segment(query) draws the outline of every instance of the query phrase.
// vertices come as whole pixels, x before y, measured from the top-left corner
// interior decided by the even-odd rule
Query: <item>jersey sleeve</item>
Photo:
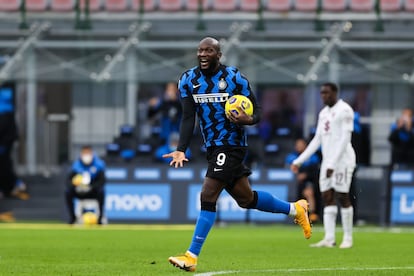
[[[179,89],[182,107],[182,111],[183,113],[180,125],[179,137],[179,141],[177,149],[179,151],[186,152],[189,145],[192,137],[195,124],[196,111],[194,101],[192,97],[191,92],[189,88],[188,79],[189,75],[187,70],[181,77],[178,84],[178,89]]]
[[[350,108],[345,108],[342,113],[342,118],[343,128],[348,131],[352,132],[354,129],[354,113],[352,109]]]

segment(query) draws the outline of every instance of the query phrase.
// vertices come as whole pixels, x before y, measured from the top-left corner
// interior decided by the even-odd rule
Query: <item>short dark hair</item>
[[[322,86],[326,86],[330,87],[330,89],[334,92],[338,92],[338,87],[335,83],[329,82],[324,83]]]
[[[92,150],[92,146],[90,144],[86,144],[82,146],[81,149],[82,150]]]

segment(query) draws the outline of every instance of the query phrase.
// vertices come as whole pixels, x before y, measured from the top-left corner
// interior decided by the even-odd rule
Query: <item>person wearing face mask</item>
[[[105,165],[104,161],[94,154],[92,147],[88,145],[86,145],[81,148],[79,158],[73,162],[67,181],[67,188],[65,192],[66,203],[69,214],[69,224],[73,224],[76,223],[76,218],[74,204],[74,198],[83,199],[95,199],[98,201],[99,209],[99,213],[98,224],[102,224],[102,219],[104,211],[104,200],[105,194],[104,190],[105,180]]]

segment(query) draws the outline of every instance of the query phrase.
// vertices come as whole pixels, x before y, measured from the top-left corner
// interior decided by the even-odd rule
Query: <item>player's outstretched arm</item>
[[[183,167],[184,163],[184,161],[187,162],[189,161],[186,157],[184,152],[180,151],[176,151],[166,154],[163,155],[163,158],[172,158],[172,161],[170,162],[170,166],[174,166],[175,168],[182,167]]]

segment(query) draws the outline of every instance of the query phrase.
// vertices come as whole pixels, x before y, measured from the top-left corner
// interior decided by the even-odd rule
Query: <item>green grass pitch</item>
[[[222,275],[414,275],[414,228],[409,227],[388,229],[361,227],[355,229],[353,248],[345,250],[337,248],[310,248],[309,244],[322,238],[323,234],[321,226],[315,227],[313,237],[309,240],[304,239],[301,230],[298,226],[274,225],[231,225],[223,227],[214,226],[205,244],[195,273],[181,271],[168,263],[167,258],[172,255],[183,253],[189,244],[192,234],[193,225],[162,226],[158,225],[108,225],[101,227],[68,226],[61,224],[17,224],[0,224],[0,275],[171,275],[201,275],[205,276]],[[338,227],[337,242],[340,242],[341,234]]]

